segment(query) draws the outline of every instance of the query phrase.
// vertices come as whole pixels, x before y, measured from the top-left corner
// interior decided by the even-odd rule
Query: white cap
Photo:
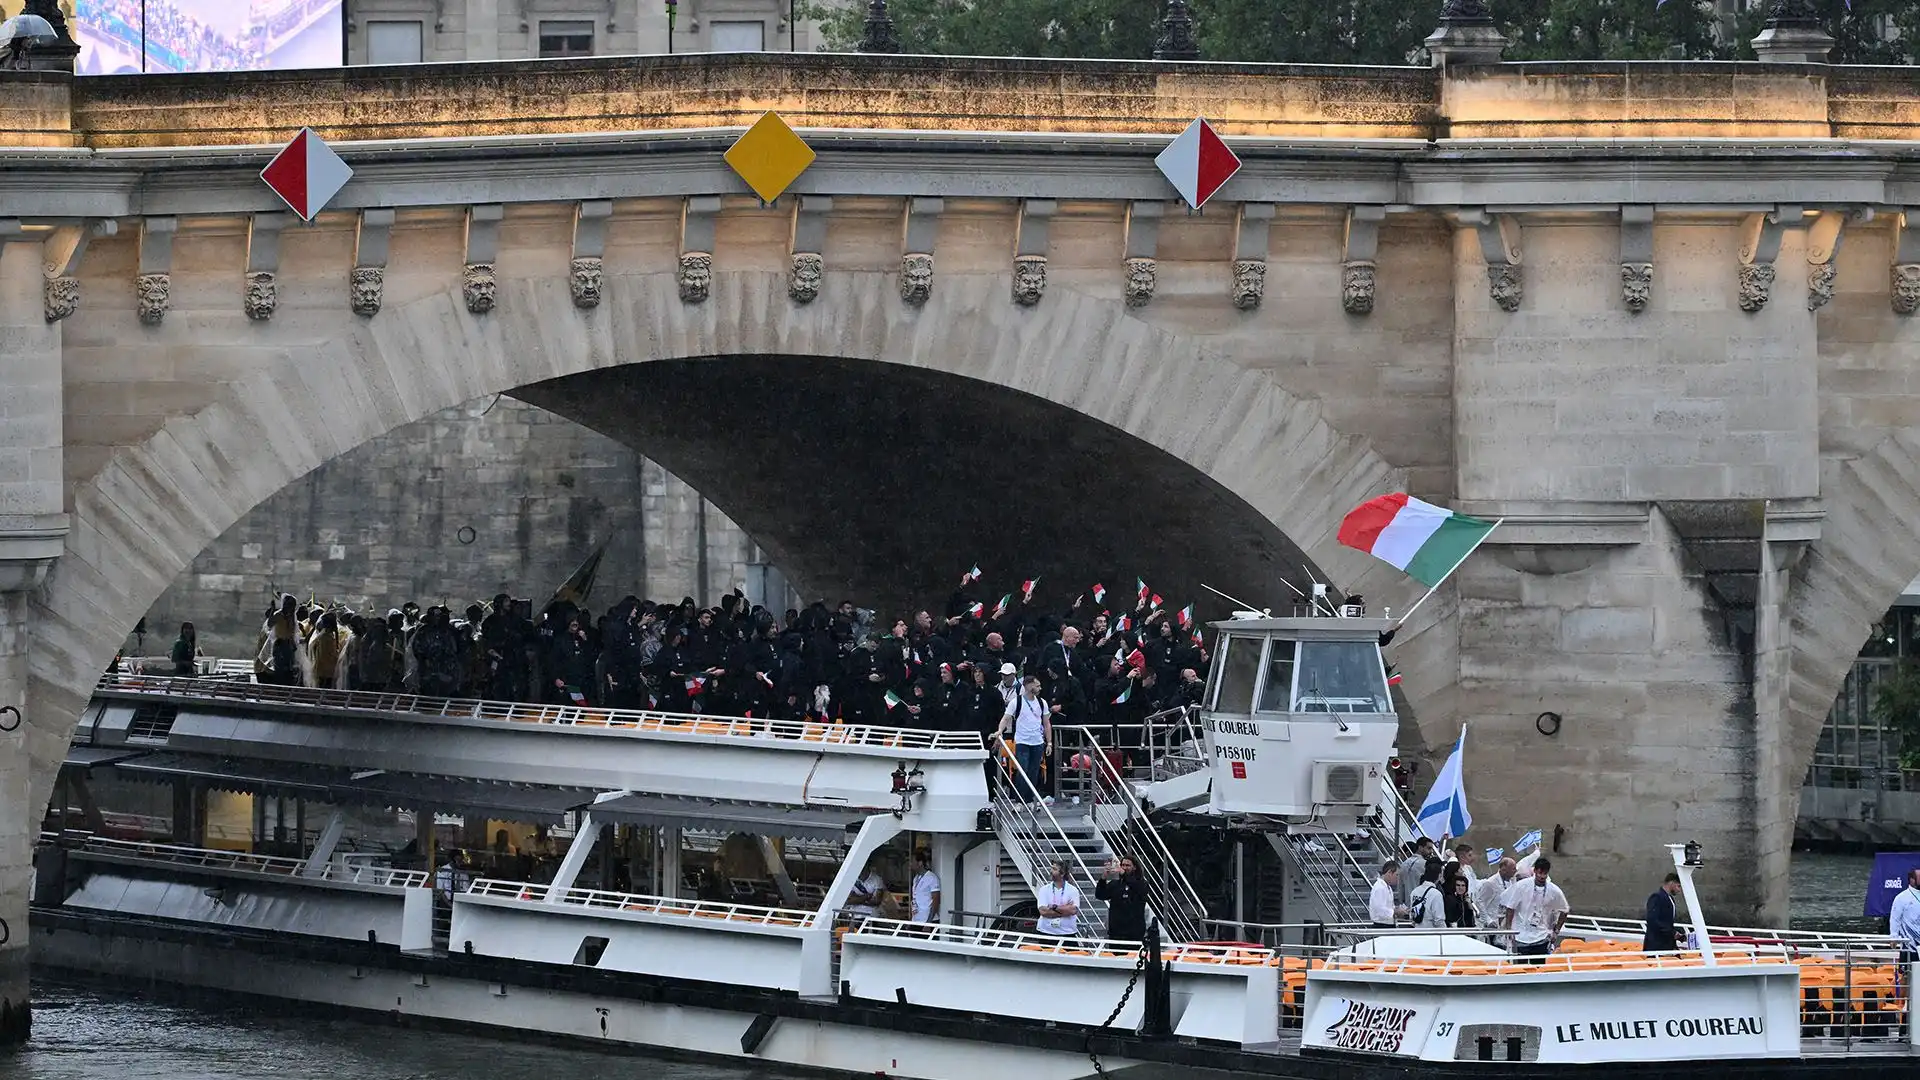
[[[1001,664],[1000,671],[1001,676],[1015,674],[1017,670],[1011,662]]]

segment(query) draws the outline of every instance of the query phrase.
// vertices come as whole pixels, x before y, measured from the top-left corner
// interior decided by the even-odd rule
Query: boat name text
[[[1764,1033],[1764,1018],[1759,1016],[1731,1017],[1681,1018],[1590,1022],[1555,1026],[1556,1039],[1560,1043],[1615,1041],[1660,1038],[1689,1038],[1758,1035]]]
[[[1219,734],[1250,736],[1257,736],[1261,734],[1260,725],[1252,721],[1209,718],[1209,727],[1214,733]]]
[[[1332,1048],[1390,1054],[1400,1053],[1409,1027],[1416,1014],[1416,1009],[1393,1006],[1375,1006],[1349,1001],[1344,1016],[1326,1028],[1326,1035]]]

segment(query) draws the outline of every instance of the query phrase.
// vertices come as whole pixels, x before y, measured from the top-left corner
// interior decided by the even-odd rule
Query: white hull
[[[754,1014],[380,968],[276,957],[215,944],[118,935],[108,932],[36,927],[33,943],[35,965],[102,975],[138,984],[152,982],[378,1014],[393,1020],[493,1029],[504,1034],[526,1033],[573,1042],[784,1065],[833,1073],[921,1080],[979,1080],[984,1077],[1019,1077],[1023,1080],[1074,1080],[1095,1075],[1087,1055],[996,1043],[987,1031],[980,1040],[946,1038],[919,1032],[787,1017],[777,1019],[753,1053],[743,1052],[742,1040],[756,1020]],[[1102,1063],[1115,1076],[1144,1076],[1134,1062],[1108,1057]]]

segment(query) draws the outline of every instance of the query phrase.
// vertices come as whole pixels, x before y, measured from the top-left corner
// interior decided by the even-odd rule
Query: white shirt
[[[884,879],[876,872],[870,871],[856,884],[855,893],[865,892],[876,897],[884,891],[885,887]],[[851,902],[847,909],[850,914],[870,916],[877,914],[877,906],[870,903]]]
[[[1513,882],[1502,878],[1497,872],[1477,882],[1469,891],[1479,925],[1485,928],[1497,928],[1500,922],[1502,901],[1506,892]]]
[[[1023,693],[1008,709],[1005,715],[1013,718],[1014,740],[1017,745],[1042,745],[1046,742],[1043,721],[1048,711],[1044,701],[1038,697],[1028,698]]]
[[[1071,881],[1056,885],[1049,880],[1036,890],[1036,899],[1041,907],[1056,907],[1072,903],[1077,909],[1082,898]],[[1058,917],[1042,917],[1038,919],[1037,929],[1040,933],[1059,936],[1071,936],[1077,932],[1077,914]]]
[[[1920,949],[1920,891],[1909,886],[1896,896],[1890,908],[1889,921],[1889,934],[1908,943],[1908,947]]]
[[[1371,886],[1369,904],[1369,917],[1372,922],[1378,924],[1392,924],[1395,920],[1396,895],[1394,887],[1377,877]]]
[[[1444,898],[1437,883],[1423,882],[1414,889],[1410,897],[1409,912],[1414,918],[1414,925],[1427,928],[1444,928],[1446,924]]]
[[[922,872],[913,879],[910,887],[911,899],[911,920],[918,922],[931,922],[934,918],[933,908],[934,896],[940,892],[940,884],[937,876],[930,870]]]
[[[1513,940],[1516,944],[1531,945],[1548,940],[1552,935],[1554,916],[1568,913],[1571,909],[1561,890],[1550,881],[1542,887],[1530,876],[1517,880],[1508,888],[1501,901],[1501,908],[1513,911],[1512,928],[1515,932]]]

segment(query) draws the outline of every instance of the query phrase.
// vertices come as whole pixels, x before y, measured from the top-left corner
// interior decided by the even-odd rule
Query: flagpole
[[[1432,596],[1440,584],[1444,583],[1464,562],[1504,521],[1504,517],[1496,520],[1491,528],[1476,541],[1420,599],[1398,618],[1395,624],[1395,629],[1402,627],[1415,611]]]

